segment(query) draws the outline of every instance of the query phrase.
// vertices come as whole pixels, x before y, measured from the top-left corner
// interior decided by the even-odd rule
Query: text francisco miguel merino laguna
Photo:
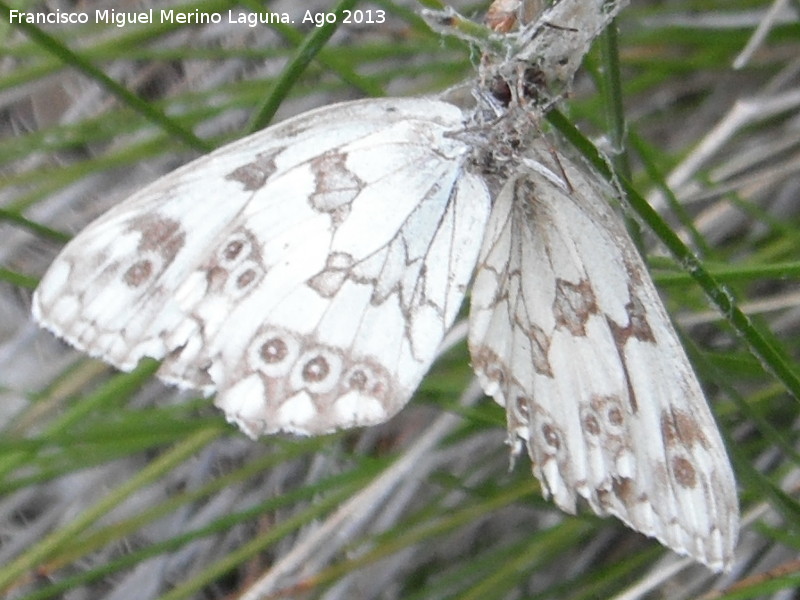
[[[112,9],[94,10],[94,22],[112,24],[121,27],[126,25],[162,23],[197,24],[222,23],[223,19],[228,23],[239,23],[254,27],[260,24],[293,23],[288,13],[266,12],[257,13],[229,10],[225,15],[215,12],[202,12],[198,9],[187,11],[178,11],[171,9],[161,9],[157,11],[152,8],[134,12],[118,11]],[[62,11],[58,9],[50,12],[29,12],[17,10],[9,10],[9,23],[48,24],[83,24],[89,22],[91,13],[78,11]],[[302,20],[313,23],[320,18],[307,10]]]

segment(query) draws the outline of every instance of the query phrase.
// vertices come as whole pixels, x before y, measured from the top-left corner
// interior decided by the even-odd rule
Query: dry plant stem
[[[746,127],[800,107],[800,88],[766,98],[758,97],[737,100],[730,110],[700,142],[692,153],[674,169],[667,179],[667,184],[680,198],[682,189],[713,156],[728,144],[737,133]],[[665,210],[665,201],[660,193],[649,200],[656,210],[661,211]]]
[[[800,291],[781,293],[773,296],[765,297],[755,301],[738,303],[739,308],[746,314],[750,315],[770,313],[793,308],[800,306]],[[686,328],[720,321],[722,318],[718,311],[711,310],[680,316],[676,320],[682,327]]]
[[[373,482],[336,511],[333,515],[308,534],[307,538],[300,542],[242,595],[240,600],[258,600],[309,577],[327,563],[334,554],[355,538],[383,507],[387,498],[399,485],[409,485],[409,479],[420,480],[437,465],[437,461],[425,459],[461,421],[459,415],[444,413],[409,447],[407,452]],[[474,378],[462,395],[460,405],[467,406],[474,404],[483,394]],[[291,576],[295,581],[288,581]]]
[[[746,66],[756,51],[761,47],[769,32],[781,13],[788,8],[789,0],[775,0],[756,29],[745,47],[733,62],[733,69],[740,69]]]
[[[694,564],[689,558],[681,558],[676,560],[671,564],[658,569],[652,568],[644,578],[630,587],[623,593],[613,597],[612,600],[636,600],[645,597],[685,568]]]

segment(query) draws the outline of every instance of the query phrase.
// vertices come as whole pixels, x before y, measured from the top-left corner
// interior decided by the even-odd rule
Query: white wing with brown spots
[[[216,403],[251,436],[278,431],[312,434],[385,421],[405,404],[432,361],[438,345],[457,313],[476,260],[489,209],[488,191],[481,179],[465,171],[470,147],[448,134],[464,129],[462,111],[448,103],[430,99],[373,99],[330,106],[298,116],[229,145],[154,182],[92,223],[66,246],[43,279],[33,299],[34,318],[69,343],[124,370],[131,370],[143,356],[164,360],[159,375],[167,381],[217,395]]]
[[[738,528],[738,505],[733,475],[723,444],[700,387],[643,264],[617,216],[611,210],[597,185],[564,157],[557,165],[543,140],[532,146],[525,167],[503,187],[494,205],[485,236],[472,295],[470,345],[474,366],[487,393],[506,408],[512,444],[524,440],[545,493],[567,512],[574,512],[581,497],[600,515],[615,515],[633,528],[718,570],[730,564]]]

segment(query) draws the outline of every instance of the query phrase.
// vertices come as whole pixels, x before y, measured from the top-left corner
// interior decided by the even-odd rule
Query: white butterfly
[[[545,490],[561,508],[572,512],[583,497],[597,514],[614,514],[632,527],[716,569],[730,564],[738,526],[735,484],[725,451],[699,386],[640,258],[591,177],[564,157],[557,162],[541,139],[509,153],[497,140],[476,142],[487,108],[467,112],[445,100],[429,99],[376,99],[339,104],[306,113],[224,147],[156,181],[87,227],[57,257],[33,297],[33,314],[40,323],[81,350],[128,371],[147,355],[163,361],[158,375],[166,381],[216,395],[216,404],[250,436],[282,431],[313,435],[387,420],[407,402],[433,360],[436,349],[457,314],[477,263],[468,339],[475,369],[487,393],[507,409],[510,436],[525,442]]]

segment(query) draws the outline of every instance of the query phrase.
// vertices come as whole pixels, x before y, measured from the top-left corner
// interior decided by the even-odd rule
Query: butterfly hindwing
[[[474,365],[485,390],[507,409],[510,437],[524,440],[544,490],[563,509],[573,513],[580,497],[598,514],[614,514],[628,525],[718,569],[730,562],[737,531],[738,512],[734,481],[724,447],[701,390],[640,257],[597,184],[563,156],[556,162],[542,140],[531,146],[526,165],[503,187],[494,205],[480,257],[471,301],[470,348]]]
[[[162,178],[107,213],[70,242],[45,276],[34,298],[34,315],[46,326],[78,348],[129,371],[144,355],[164,360],[159,375],[167,381],[217,394],[216,403],[251,436],[280,430],[313,434],[383,421],[403,407],[432,361],[439,342],[456,315],[472,272],[489,209],[488,193],[482,180],[465,171],[469,147],[447,134],[464,128],[462,112],[450,103],[423,99],[386,99],[343,103],[299,116],[229,145]]]

